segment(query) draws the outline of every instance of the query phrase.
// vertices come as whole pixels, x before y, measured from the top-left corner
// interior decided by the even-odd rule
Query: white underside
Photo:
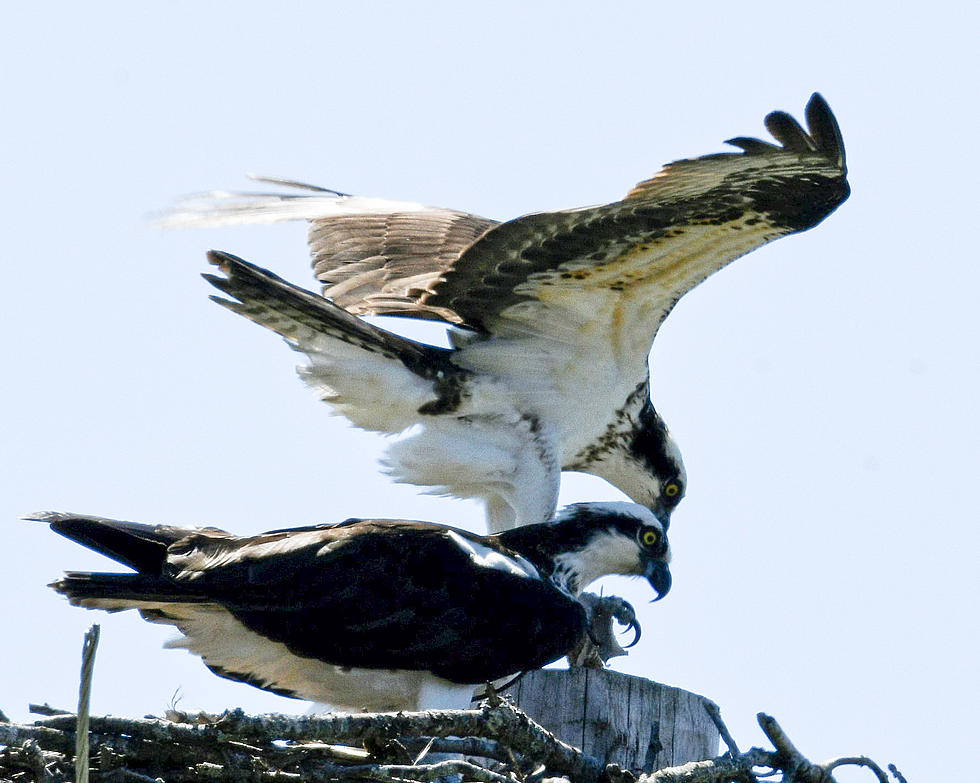
[[[148,618],[152,622],[175,625],[184,635],[167,643],[166,648],[185,649],[199,656],[209,665],[231,673],[254,676],[268,689],[288,692],[296,698],[327,705],[333,710],[355,712],[436,709],[464,709],[469,706],[476,684],[456,684],[423,671],[346,668],[293,654],[285,645],[269,640],[246,628],[225,609],[211,604],[118,601],[91,599],[78,603],[83,607],[115,610],[133,608],[165,612],[166,618]]]
[[[435,415],[420,414],[418,410],[435,399],[432,384],[411,372],[400,362],[327,336],[301,333],[286,342],[309,357],[309,364],[298,369],[301,379],[335,410],[362,429],[400,436],[388,449],[381,464],[396,481],[424,486],[431,493],[482,499],[487,505],[489,532],[498,532],[514,526],[547,521],[556,508],[560,475],[561,459],[550,409],[528,404],[533,397],[544,397],[530,392],[525,378],[482,376],[467,387],[469,393],[454,412]],[[533,433],[528,416],[535,416],[541,426]]]

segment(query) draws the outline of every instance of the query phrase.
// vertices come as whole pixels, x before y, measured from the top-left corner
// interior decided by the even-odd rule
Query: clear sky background
[[[966,3],[890,4],[573,3],[395,4],[174,2],[22,5],[6,9],[0,42],[4,302],[0,399],[0,709],[26,720],[28,701],[74,706],[83,631],[95,620],[103,624],[91,709],[121,715],[161,714],[178,689],[182,708],[296,711],[307,705],[216,678],[189,654],[160,649],[173,632],[129,616],[78,611],[44,586],[65,569],[102,569],[109,562],[17,517],[35,510],[64,510],[153,522],[211,524],[241,533],[352,516],[426,518],[480,529],[480,508],[393,485],[375,469],[383,439],[348,428],[295,379],[295,356],[276,337],[208,302],[204,251],[227,249],[312,288],[303,225],[164,232],[147,227],[147,218],[186,192],[248,186],[245,171],[302,179],[350,192],[454,207],[497,218],[614,200],[670,160],[722,150],[726,137],[764,134],[763,116],[778,107],[799,117],[812,90],[822,91],[839,118],[847,148],[853,197],[818,229],[774,243],[725,269],[683,299],[662,328],[652,353],[653,399],[683,448],[690,493],[673,517],[674,590],[654,606],[640,584],[611,579],[605,586],[638,603],[644,639],[616,668],[705,694],[717,701],[742,746],[764,742],[753,715],[770,711],[811,759],[861,752],[900,766],[911,783],[957,778],[958,755],[972,756],[978,688],[978,332],[976,8]],[[562,501],[622,498],[602,481],[566,474]]]

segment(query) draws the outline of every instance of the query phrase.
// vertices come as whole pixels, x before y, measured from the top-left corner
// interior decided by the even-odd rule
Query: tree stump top
[[[706,698],[688,691],[606,669],[575,668],[566,670],[540,670],[527,673],[509,691],[519,708],[562,740],[579,748],[603,763],[615,763],[636,773],[648,773],[662,768],[715,757],[719,749],[719,733],[705,707]]]

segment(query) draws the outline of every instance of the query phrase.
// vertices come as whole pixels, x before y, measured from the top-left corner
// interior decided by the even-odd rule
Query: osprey
[[[196,652],[214,673],[287,696],[326,703],[340,709],[378,711],[468,706],[474,686],[543,666],[569,652],[586,636],[588,617],[577,596],[593,580],[611,573],[646,577],[660,599],[670,590],[669,547],[661,522],[647,509],[627,503],[587,503],[567,507],[550,522],[486,537],[435,523],[401,520],[357,519],[241,537],[213,528],[155,526],[63,513],[41,513],[30,518],[48,523],[54,531],[134,569],[136,573],[69,573],[51,586],[77,606],[112,611],[135,609],[148,621],[176,626],[184,636],[168,645]]]
[[[311,359],[303,377],[358,426],[391,434],[417,424],[416,429],[388,452],[388,470],[399,480],[486,501],[490,531],[546,520],[555,508],[560,470],[575,470],[601,476],[669,523],[669,515],[684,494],[686,479],[680,454],[650,399],[648,357],[657,330],[679,297],[734,259],[774,239],[811,228],[836,209],[849,195],[843,143],[835,118],[823,98],[814,93],[806,108],[807,131],[785,112],[771,112],[764,123],[779,145],[741,136],[729,141],[742,151],[676,161],[632,189],[623,200],[600,206],[528,215],[503,223],[452,210],[355,196],[280,180],[273,182],[307,189],[308,194],[216,194],[194,201],[165,221],[168,225],[203,225],[307,219],[315,272],[332,304],[221,253],[211,257],[230,277],[211,281],[239,300],[225,305],[276,331]],[[356,315],[391,315],[440,320],[453,327],[451,351],[423,347],[346,316],[341,309]]]

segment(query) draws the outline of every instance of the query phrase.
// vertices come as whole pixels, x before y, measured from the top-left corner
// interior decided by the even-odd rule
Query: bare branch
[[[362,767],[345,767],[341,770],[344,776],[397,783],[404,780],[431,781],[453,775],[461,775],[466,780],[475,780],[481,783],[514,783],[514,778],[498,774],[466,761],[456,760],[448,760],[426,765],[366,765]]]
[[[306,780],[356,781],[371,780],[381,783],[428,783],[452,775],[474,783],[543,783],[551,778],[572,783],[631,783],[633,774],[613,764],[605,765],[560,741],[507,702],[474,710],[387,714],[341,714],[293,717],[277,715],[247,716],[238,709],[209,724],[181,724],[155,719],[90,718],[90,732],[100,751],[93,758],[92,783],[148,783],[162,777],[169,783],[301,783]],[[862,756],[840,758],[819,766],[803,757],[773,717],[759,715],[759,722],[775,750],[756,748],[738,754],[733,740],[726,755],[653,772],[638,779],[637,783],[758,783],[759,777],[781,774],[781,783],[833,783],[833,770],[846,765],[865,766],[878,777],[878,783],[888,783],[881,768]],[[0,756],[0,779],[11,778],[11,770],[20,770],[39,783],[68,783],[75,732],[75,716],[56,716],[37,721],[33,726],[0,723],[0,744],[9,746]],[[465,754],[471,759],[437,760],[422,752]],[[334,742],[366,744],[367,750]],[[397,759],[420,760],[417,764],[401,763]],[[898,783],[906,782],[892,767]]]
[[[776,757],[774,766],[783,771],[783,780],[787,783],[834,783],[833,776],[821,766],[809,762],[796,748],[775,719],[763,713],[758,713],[757,719],[763,731],[776,748]]]
[[[89,710],[91,687],[94,668],[94,662],[100,634],[100,628],[99,624],[94,624],[85,635],[83,645],[77,720],[75,758],[75,783],[89,783]]]
[[[898,783],[908,783],[903,775],[897,768],[895,764],[889,764],[888,768],[891,773],[895,778]]]
[[[749,751],[736,757],[724,756],[710,760],[688,763],[680,766],[663,769],[641,777],[638,783],[726,783],[730,781],[745,781],[750,783],[755,781],[754,767],[771,767],[773,754],[755,747]]]
[[[862,756],[858,757],[842,757],[820,765],[829,773],[838,767],[848,765],[865,767],[871,769],[878,779],[880,783],[889,783],[886,773],[874,761],[867,757]]]
[[[433,753],[454,753],[462,755],[496,760],[508,764],[513,764],[515,760],[513,752],[509,749],[504,747],[496,740],[475,737],[459,738],[452,737],[446,738],[429,737],[431,738],[402,738],[402,744],[411,752],[416,753],[431,743],[429,751]]]
[[[28,709],[31,714],[35,714],[48,716],[65,715],[73,715],[72,711],[52,707],[46,703],[41,705],[32,703],[28,705]]]
[[[705,710],[708,714],[729,750],[730,755],[734,757],[741,754],[736,743],[729,731],[721,716],[720,709],[717,704],[709,700],[705,700]]]

